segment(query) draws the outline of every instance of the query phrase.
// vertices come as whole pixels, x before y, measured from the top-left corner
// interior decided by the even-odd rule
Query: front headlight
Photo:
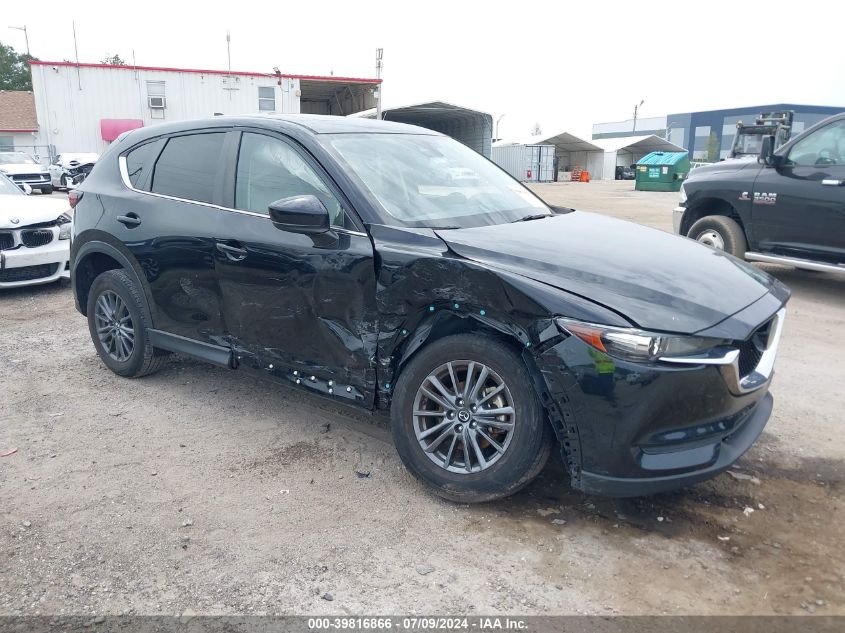
[[[703,354],[716,347],[729,342],[723,339],[649,332],[633,328],[622,328],[589,323],[566,318],[557,318],[556,323],[561,330],[575,336],[592,347],[613,357],[624,360],[650,363],[665,358],[694,356]]]
[[[679,204],[685,204],[687,200],[687,194],[685,188],[685,184],[682,183],[679,192]]]
[[[57,220],[60,229],[58,239],[61,240],[70,239],[71,235],[72,227],[72,222],[70,216],[66,214],[62,214]]]

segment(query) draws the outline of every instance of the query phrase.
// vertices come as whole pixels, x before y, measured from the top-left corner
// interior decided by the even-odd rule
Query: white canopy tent
[[[589,171],[592,179],[615,179],[615,166],[632,164],[652,151],[685,151],[684,149],[658,136],[650,135],[608,139],[586,140],[567,132],[562,132],[550,135],[540,135],[511,140],[498,141],[492,145],[498,147],[513,145],[555,145],[559,171],[570,171],[576,167]]]
[[[656,135],[646,135],[642,136],[634,136],[593,140],[592,142],[602,148],[604,152],[604,158],[601,179],[613,179],[615,175],[615,167],[620,166],[629,166],[634,164],[646,155],[654,151],[679,152],[685,152],[685,149],[666,140]]]
[[[494,143],[494,147],[513,145],[554,145],[557,158],[559,171],[570,171],[577,166],[592,173],[601,172],[603,161],[603,149],[591,141],[587,141],[568,132],[563,131],[552,135],[539,135],[511,140],[504,140]],[[593,179],[599,176],[593,175]]]

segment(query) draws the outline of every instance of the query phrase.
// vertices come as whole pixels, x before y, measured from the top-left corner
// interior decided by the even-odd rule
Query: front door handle
[[[842,186],[845,182],[845,181],[836,179],[823,179],[822,181],[822,185],[829,186]]]
[[[241,261],[247,256],[248,252],[245,248],[237,247],[225,243],[219,242],[216,245],[217,250],[225,254],[228,259],[232,261]]]
[[[117,216],[116,220],[129,228],[135,227],[141,224],[141,219],[134,213],[128,213],[127,215]]]

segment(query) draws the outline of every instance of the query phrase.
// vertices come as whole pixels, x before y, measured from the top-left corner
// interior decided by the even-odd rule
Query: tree
[[[708,141],[708,162],[714,163],[718,161],[720,152],[720,144],[719,139],[715,132],[711,132]]]
[[[533,127],[532,130],[532,135],[537,136],[538,136],[543,133],[540,125],[539,122],[536,122]]]
[[[13,47],[4,44],[0,41],[0,90],[11,90],[15,91],[32,90],[32,83],[29,62],[35,58],[25,54],[18,54]]]
[[[126,63],[118,54],[110,55],[107,54],[101,61],[102,64],[125,66]]]

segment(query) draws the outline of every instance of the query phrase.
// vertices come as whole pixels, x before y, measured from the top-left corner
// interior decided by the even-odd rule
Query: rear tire
[[[124,270],[118,269],[104,272],[94,280],[88,295],[87,314],[91,338],[100,357],[109,369],[120,376],[136,378],[157,372],[164,364],[168,353],[153,347],[149,342],[148,330],[151,326],[147,314],[145,299],[142,291]]]
[[[732,218],[714,215],[704,217],[695,222],[689,230],[687,236],[717,250],[722,250],[736,257],[744,258],[747,248],[747,242],[742,227]]]
[[[46,195],[51,195],[53,191],[53,187],[51,186],[41,187],[40,190],[41,194]]]
[[[546,463],[552,443],[552,432],[522,359],[512,349],[492,337],[475,334],[457,334],[440,339],[425,347],[412,358],[399,376],[393,396],[391,411],[391,423],[394,442],[401,459],[410,472],[436,494],[450,500],[468,503],[484,502],[512,495],[534,479]],[[432,376],[452,397],[451,401],[431,380]],[[434,394],[443,405],[425,395],[423,388]],[[512,412],[498,414],[484,413],[491,410]],[[465,445],[468,449],[469,467],[466,462]],[[467,373],[471,377],[467,388]],[[432,415],[418,415],[430,411]]]

